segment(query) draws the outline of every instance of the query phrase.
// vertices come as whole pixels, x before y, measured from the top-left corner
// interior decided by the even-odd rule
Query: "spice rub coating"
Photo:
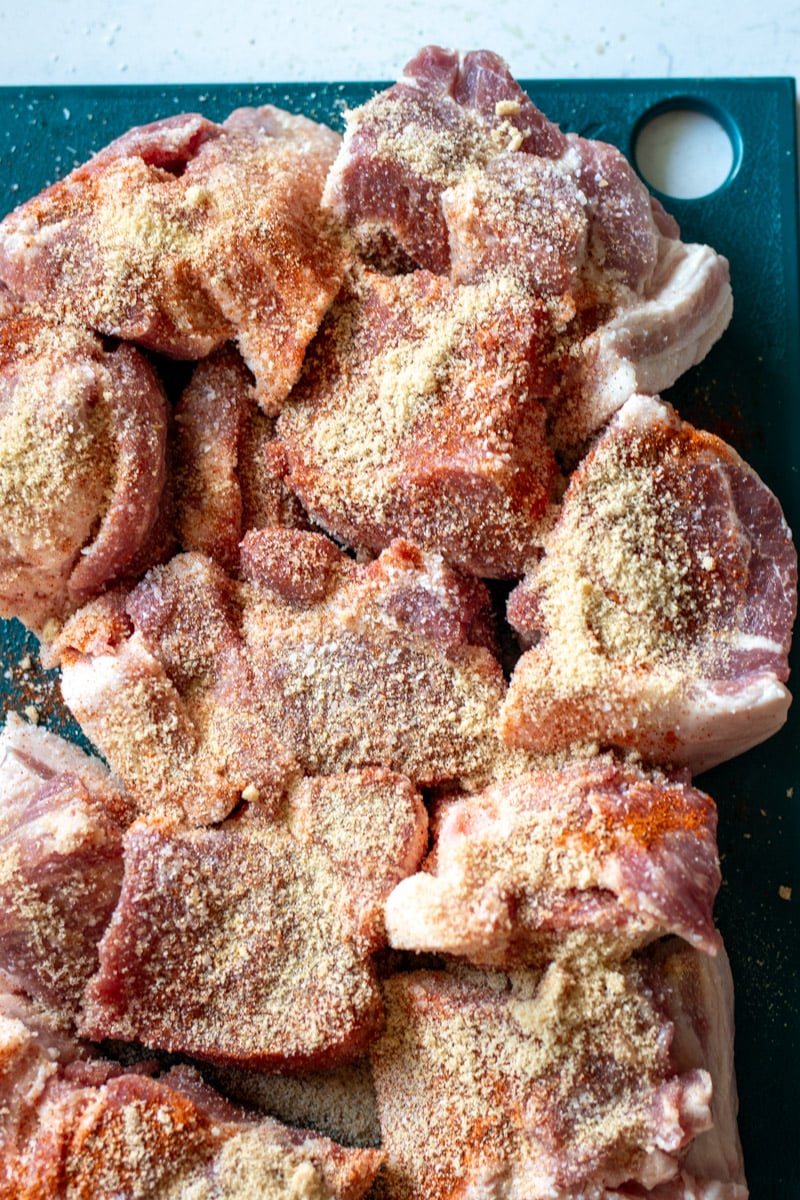
[[[498,761],[512,758],[497,737],[496,722],[506,685],[494,653],[494,625],[487,591],[480,582],[457,574],[439,558],[397,541],[372,564],[358,566],[324,535],[299,530],[269,529],[248,533],[241,546],[243,581],[233,580],[204,555],[185,553],[149,573],[133,590],[113,592],[88,605],[67,623],[58,640],[64,699],[89,737],[124,781],[141,814],[200,824],[223,819],[244,797],[272,811],[298,774],[317,775],[377,765],[401,772],[418,784],[492,778]]]
[[[372,1183],[383,1157],[379,1151],[347,1149],[306,1129],[295,1129],[234,1105],[208,1086],[193,1067],[179,1066],[157,1076],[157,1066],[151,1062],[127,1069],[48,1028],[20,995],[0,992],[0,1102],[5,1116],[0,1134],[0,1196],[5,1200],[119,1200],[120,1196],[157,1200],[361,1200]]]
[[[55,322],[35,309],[14,306],[0,325],[0,616],[17,617],[38,635],[49,634],[64,617],[111,582],[140,573],[160,557],[168,544],[164,522],[159,519],[166,477],[167,410],[163,389],[147,359],[130,345],[106,350],[97,337],[71,324]]]
[[[642,945],[673,932],[710,954],[721,945],[711,912],[721,879],[716,846],[716,811],[711,799],[687,784],[605,756],[551,770],[524,774],[471,795],[447,796],[437,802],[431,815],[435,839],[420,872],[401,882],[387,901],[387,926],[392,947],[459,955],[480,966],[508,967],[520,963],[539,964],[584,952],[589,944],[599,956],[623,958]]]
[[[358,566],[321,535],[271,529],[246,537],[243,548],[244,567],[255,585],[244,613],[245,636],[251,653],[257,690],[271,721],[308,774],[329,773],[377,763],[407,775],[417,785],[490,778],[506,753],[496,732],[496,719],[506,686],[494,651],[494,620],[485,585],[455,572],[437,554],[428,554],[399,539],[371,563]],[[307,572],[308,556],[323,553],[326,565]]]
[[[124,782],[140,813],[172,823],[188,820],[197,825],[222,820],[246,795],[273,809],[299,771],[294,757],[262,704],[241,627],[240,587],[209,559],[201,554],[182,554],[146,575],[133,589],[113,591],[81,609],[66,625],[54,647],[62,666],[62,695],[87,735]]]
[[[582,971],[556,961],[543,972],[519,970],[510,975],[474,971],[399,973],[386,982],[387,1026],[372,1055],[389,1193],[396,1200],[450,1200],[455,1196],[498,1194],[519,1200],[559,1197],[660,1194],[659,1185],[673,1186],[663,1194],[687,1199],[705,1184],[720,1184],[719,1196],[739,1200],[746,1194],[726,1173],[692,1179],[681,1171],[691,1140],[712,1126],[712,1076],[717,1064],[708,1060],[697,1042],[695,1055],[672,1056],[674,1013],[685,1006],[664,963],[648,956]],[[706,972],[703,954],[673,946],[670,954],[690,959],[686,975]],[[692,1009],[685,1019],[700,1024],[714,1018],[713,1011]]]
[[[0,223],[0,278],[15,296],[38,303],[56,316],[179,358],[198,359],[234,338],[255,376],[259,401],[267,412],[275,412],[296,379],[306,347],[340,283],[346,256],[340,237],[318,208],[322,187],[340,140],[330,128],[266,105],[234,112],[219,126],[196,114],[184,114],[130,131],[39,196],[22,205]]]
[[[648,398],[632,398],[573,475],[542,561],[510,595],[508,619],[531,645],[515,667],[501,720],[504,738],[512,745],[554,749],[583,741],[634,749],[653,762],[705,769],[760,742],[782,725],[789,705],[787,656],[796,609],[797,557],[777,499],[726,443],[679,420],[670,407]]]
[[[96,1040],[112,1036],[223,1063],[271,1069],[322,1069],[357,1057],[373,1039],[383,1010],[371,955],[385,944],[383,908],[387,893],[418,864],[426,845],[427,817],[420,798],[406,779],[377,767],[302,782],[293,789],[280,816],[271,819],[253,805],[216,828],[166,831],[139,821],[125,836],[125,874],[120,902],[100,946],[100,970],[87,987],[81,1033]]]
[[[9,712],[0,739],[0,971],[49,1014],[59,1030],[70,1030],[76,1019],[83,987],[97,968],[97,945],[118,900],[122,878],[122,826],[114,817],[122,818],[128,804],[121,788],[104,765],[56,735],[25,722]]]
[[[708,247],[681,242],[678,225],[652,197],[617,147],[563,132],[538,110],[499,57],[486,51],[462,54],[430,46],[408,63],[399,82],[348,114],[344,140],[326,185],[323,201],[353,233],[367,258],[387,271],[407,270],[411,263],[462,283],[504,273],[548,305],[551,332],[560,349],[560,378],[553,390],[553,433],[559,445],[574,452],[636,391],[652,394],[671,386],[684,371],[702,359],[727,326],[732,309],[727,261]]]
[[[508,276],[456,287],[424,270],[392,278],[361,270],[350,277],[309,352],[304,373],[278,421],[277,432],[287,456],[289,485],[318,524],[351,545],[378,551],[400,536],[441,555],[458,568],[481,577],[519,578],[552,522],[559,472],[546,436],[546,411],[539,398],[547,392],[552,370],[538,336],[543,317],[539,306]]]

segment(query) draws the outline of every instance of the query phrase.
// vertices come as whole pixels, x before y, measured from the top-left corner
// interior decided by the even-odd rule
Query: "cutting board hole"
[[[676,99],[654,107],[639,120],[633,136],[633,155],[636,168],[647,183],[664,196],[677,199],[695,199],[709,195],[728,183],[736,172],[740,154],[740,139],[737,130],[726,114],[690,99]]]

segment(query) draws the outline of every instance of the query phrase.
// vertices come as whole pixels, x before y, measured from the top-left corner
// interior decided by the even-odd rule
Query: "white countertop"
[[[232,82],[312,80],[391,79],[422,44],[433,43],[464,49],[487,48],[504,55],[517,78],[574,78],[795,75],[800,71],[800,6],[776,0],[638,0],[606,0],[601,4],[549,0],[548,5],[522,0],[437,0],[394,0],[337,0],[269,5],[260,0],[240,0],[227,4],[214,0],[139,0],[135,3],[111,3],[104,0],[32,0],[28,3],[0,0],[0,84]]]

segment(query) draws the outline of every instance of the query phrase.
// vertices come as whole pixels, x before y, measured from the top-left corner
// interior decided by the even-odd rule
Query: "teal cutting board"
[[[662,200],[680,223],[685,240],[708,242],[729,258],[735,301],[733,323],[711,354],[667,395],[685,417],[726,437],[755,468],[781,499],[791,526],[800,532],[800,321],[798,315],[797,173],[794,81],[768,78],[664,81],[549,81],[524,83],[536,103],[564,128],[615,143],[630,156],[639,121],[659,105],[689,105],[714,112],[731,133],[738,162],[732,177],[717,191],[699,200]],[[783,731],[766,745],[701,777],[700,784],[714,796],[720,809],[720,843],[724,880],[716,912],[729,949],[736,985],[740,1125],[753,1200],[800,1200],[800,718],[800,703]],[[364,101],[378,85],[360,84],[146,87],[0,88],[0,215],[42,188],[131,126],[188,109],[221,120],[233,107],[269,102],[338,125],[344,108]],[[0,626],[4,662],[0,671],[0,708],[23,710],[32,704],[50,725],[75,737],[81,736],[58,704],[55,682],[38,669],[34,642],[14,622]]]

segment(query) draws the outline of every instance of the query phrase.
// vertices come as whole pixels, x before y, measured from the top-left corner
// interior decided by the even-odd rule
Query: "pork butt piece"
[[[409,777],[416,784],[491,777],[497,760],[507,756],[495,729],[505,687],[501,669],[492,651],[493,627],[489,594],[480,582],[457,575],[439,558],[398,541],[371,564],[358,565],[322,534],[274,528],[248,534],[242,545],[243,582],[234,581],[202,554],[184,554],[152,572],[132,590],[109,595],[85,607],[66,626],[58,642],[64,698],[85,731],[123,780],[144,814],[201,824],[222,819],[245,797],[273,812],[296,775],[330,774],[380,763]]]
[[[688,766],[694,773],[709,768],[763,741],[784,724],[789,703],[787,659],[796,610],[797,560],[792,538],[776,498],[736,452],[719,439],[681,422],[670,407],[650,398],[633,397],[573,475],[542,560],[509,597],[508,618],[530,646],[515,668],[501,717],[502,736],[512,745],[545,750],[582,742],[628,748],[657,763]]]
[[[15,210],[0,223],[0,278],[14,295],[93,329],[178,358],[199,359],[233,338],[256,377],[259,402],[274,413],[297,377],[306,346],[340,284],[346,256],[339,235],[319,209],[322,186],[341,139],[331,130],[304,118],[266,107],[236,110],[219,126],[196,114],[183,114],[131,130],[60,181]]]
[[[647,1195],[662,1200],[747,1200],[731,1087],[732,1028],[727,1021],[730,979],[705,954],[673,942],[613,967],[587,962],[582,970],[556,962],[543,972],[496,973],[415,971],[386,980],[387,1028],[372,1053],[388,1193],[395,1200],[439,1200],[499,1194],[512,1200],[631,1200]],[[712,1025],[722,1032],[713,1045],[706,1032]]]
[[[415,869],[426,847],[427,819],[422,801],[406,779],[378,767],[302,782],[291,792],[281,819],[270,819],[251,808],[213,829],[168,832],[137,821],[125,836],[125,874],[120,902],[99,948],[100,968],[86,990],[81,1033],[93,1039],[118,1038],[226,1064],[274,1070],[321,1069],[357,1058],[377,1032],[383,1010],[372,955],[386,944],[383,911],[386,896],[401,878]]]
[[[543,315],[522,289],[506,276],[457,287],[425,270],[390,278],[367,270],[352,273],[310,351],[302,378],[289,399],[276,428],[288,462],[288,483],[317,523],[352,546],[378,551],[400,536],[441,555],[457,568],[481,577],[518,578],[536,554],[553,520],[559,471],[546,435],[546,411],[539,398],[548,392],[548,347],[538,344]]]
[[[149,1200],[243,1200],[360,1200],[369,1189],[383,1159],[379,1150],[349,1150],[308,1130],[292,1128],[232,1104],[204,1083],[195,1069],[182,1065],[156,1077],[156,1068],[144,1065],[127,1070],[69,1039],[52,1034],[19,996],[0,994],[0,1102],[5,1117],[0,1132],[0,1196],[5,1200],[116,1200],[148,1196]]]
[[[387,900],[386,917],[390,943],[394,948],[454,954],[483,967],[510,967],[521,963],[538,964],[583,953],[589,944],[598,954],[622,958],[648,942],[673,932],[708,953],[716,953],[721,943],[713,922],[713,903],[721,881],[716,844],[716,810],[710,798],[685,783],[604,757],[509,779],[472,795],[446,796],[433,807],[433,846],[420,871],[401,882]]]
[[[9,712],[0,739],[0,971],[48,1013],[59,1029],[69,1030],[76,1020],[83,988],[98,966],[97,946],[119,898],[122,879],[122,827],[115,818],[126,811],[124,792],[104,765],[56,735],[26,723]]]
[[[248,530],[276,526],[309,528],[308,518],[284,480],[288,469],[283,446],[274,439],[274,422],[257,406],[253,377],[234,348],[224,347],[199,363],[181,397],[175,412],[176,530],[181,549],[205,553],[228,571],[235,571],[239,561],[239,543]]]
[[[200,554],[184,554],[144,577],[133,589],[108,594],[79,611],[65,627],[55,647],[62,664],[62,695],[83,729],[124,782],[139,812],[169,822],[202,824],[222,820],[247,795],[272,811],[300,770],[279,729],[263,708],[240,627],[241,617],[237,585],[211,560]]]
[[[244,610],[244,625],[259,691],[273,723],[308,774],[327,773],[379,763],[406,775],[418,786],[455,781],[489,779],[507,758],[495,728],[505,684],[495,653],[495,628],[489,593],[481,582],[458,574],[442,559],[398,538],[372,562],[358,566],[321,535],[271,529],[244,538],[243,567],[254,584],[253,603]]]
[[[553,430],[560,446],[575,449],[634,392],[657,393],[702,359],[727,326],[732,309],[727,261],[707,246],[683,244],[677,224],[649,194],[623,155],[614,146],[564,133],[535,107],[498,56],[484,50],[463,54],[428,46],[408,63],[399,82],[348,114],[344,141],[326,185],[323,201],[354,234],[365,252],[388,269],[407,269],[409,262],[464,283],[501,273],[512,276],[548,304],[563,379],[553,396]]]
[[[29,308],[14,307],[0,324],[0,616],[17,617],[38,635],[51,631],[72,611],[114,581],[145,570],[164,554],[169,543],[159,517],[165,486],[167,425],[166,402],[160,383],[145,357],[128,345],[107,351],[92,334],[66,323],[58,324]]]

